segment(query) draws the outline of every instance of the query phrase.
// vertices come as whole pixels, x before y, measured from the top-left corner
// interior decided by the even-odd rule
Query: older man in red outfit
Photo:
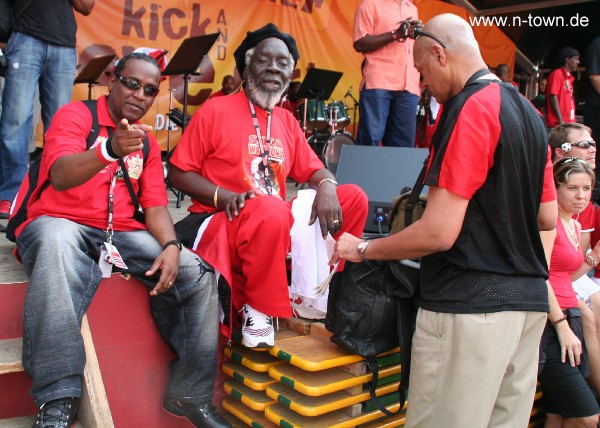
[[[290,205],[286,200],[286,178],[290,177],[317,190],[309,220],[311,224],[318,221],[324,238],[330,232],[334,238],[344,230],[360,237],[366,220],[368,201],[363,191],[355,185],[337,186],[335,179],[311,149],[298,122],[289,111],[276,106],[287,88],[299,55],[294,38],[279,31],[275,25],[269,24],[249,34],[234,54],[238,71],[245,81],[244,89],[236,94],[207,101],[192,118],[170,161],[169,180],[174,186],[192,197],[191,216],[213,213],[197,245],[197,253],[207,255],[205,260],[221,272],[231,286],[233,307],[242,312],[242,327],[243,345],[250,347],[268,347],[274,344],[272,317],[291,317],[291,311],[285,259],[290,250],[290,231],[294,221]]]

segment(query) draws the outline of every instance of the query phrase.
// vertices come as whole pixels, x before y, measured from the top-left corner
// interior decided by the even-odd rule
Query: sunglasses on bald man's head
[[[433,35],[424,31],[420,28],[415,28],[414,31],[414,37],[415,41],[418,37],[422,36],[430,38],[437,42],[445,49],[447,49],[445,45],[440,39]]]
[[[115,75],[121,84],[128,89],[133,91],[137,91],[141,88],[143,88],[143,92],[145,96],[155,97],[159,93],[159,89],[157,86],[148,84],[142,86],[138,80],[134,78],[125,77],[120,75]]]

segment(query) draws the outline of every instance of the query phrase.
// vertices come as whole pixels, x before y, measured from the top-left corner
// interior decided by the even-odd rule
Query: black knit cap
[[[248,32],[246,37],[234,53],[234,56],[239,74],[243,77],[245,66],[245,55],[248,50],[253,48],[263,40],[270,38],[277,38],[283,41],[287,46],[294,61],[294,66],[300,57],[295,39],[289,34],[282,33],[274,24],[270,23],[257,30]]]
[[[559,52],[557,56],[563,60],[570,57],[580,56],[579,51],[573,48],[569,47],[563,47]]]

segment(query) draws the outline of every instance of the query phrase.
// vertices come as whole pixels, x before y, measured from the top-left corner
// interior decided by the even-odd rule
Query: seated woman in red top
[[[539,378],[543,391],[543,405],[547,415],[545,428],[570,426],[597,427],[600,409],[585,379],[590,374],[582,331],[581,312],[578,306],[578,300],[571,283],[590,269],[589,262],[582,257],[580,245],[580,224],[571,217],[583,211],[589,202],[595,178],[593,169],[583,160],[578,158],[563,158],[554,165],[554,177],[557,190],[557,198],[559,213],[549,272],[549,281],[551,285],[549,292],[550,310],[548,323],[544,331],[540,347],[540,371]],[[585,256],[593,261],[600,259],[600,255],[594,251]]]

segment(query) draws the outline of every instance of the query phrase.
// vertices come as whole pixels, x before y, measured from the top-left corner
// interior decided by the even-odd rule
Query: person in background
[[[412,0],[391,1],[387,0],[363,0],[357,9],[354,20],[354,49],[364,55],[364,61],[362,85],[360,92],[360,117],[356,141],[358,145],[376,146],[411,147],[415,146],[417,104],[420,96],[419,83],[419,74],[414,67],[412,53],[414,40],[408,37],[419,24],[417,9]]]
[[[549,271],[549,282],[551,286],[549,293],[550,310],[540,345],[540,365],[538,378],[543,390],[542,404],[546,414],[545,428],[551,428],[569,426],[596,428],[600,411],[598,404],[586,380],[589,375],[588,352],[585,345],[579,301],[572,285],[572,281],[583,275],[600,261],[600,249],[596,249],[582,258],[579,235],[581,225],[572,217],[583,211],[589,205],[594,178],[594,171],[583,159],[570,157],[557,161],[554,166],[554,177],[557,190],[558,212],[557,231],[551,256]]]
[[[289,111],[295,116],[299,115],[298,114],[298,110],[299,106],[303,103],[303,100],[298,98],[298,92],[301,85],[301,81],[294,81],[289,84],[287,92],[282,98],[279,104],[279,106]]]
[[[419,102],[417,120],[416,147],[423,148],[430,148],[431,140],[435,127],[435,123],[440,106],[435,98],[431,96],[431,93],[427,87],[424,87]]]
[[[591,136],[591,130],[587,126],[576,123],[567,123],[552,129],[548,136],[548,142],[552,151],[552,158],[553,164],[564,157],[575,157],[583,159],[594,169],[596,165],[596,154],[597,150],[596,143]],[[591,201],[582,212],[576,214],[576,218],[582,227],[581,230],[581,244],[584,254],[590,246],[591,238],[591,234],[595,228],[595,207]]]
[[[548,298],[546,249],[539,230],[550,231],[556,228],[557,206],[546,129],[539,113],[512,85],[503,84],[486,66],[469,22],[453,14],[443,14],[431,18],[423,28],[415,30],[414,63],[432,94],[442,106],[431,145],[431,153],[424,182],[429,188],[427,208],[420,219],[396,234],[368,241],[345,234],[338,239],[330,264],[341,258],[352,261],[422,258],[417,320],[412,345],[409,402],[405,427],[524,427],[528,423],[535,394],[540,336],[547,320]]]
[[[600,308],[600,287],[596,284],[585,274],[573,280],[572,286],[580,300],[579,307],[583,315],[583,330],[589,352],[590,377],[588,381],[592,384],[595,390],[600,391],[600,334],[600,317],[596,317],[593,311],[593,307]],[[553,128],[549,134],[549,144],[552,150],[554,164],[563,158],[572,157],[583,159],[591,168],[595,170],[596,144],[591,137],[590,129],[582,124],[574,123],[567,123]],[[595,212],[596,208],[590,200],[584,210],[573,215],[573,219],[579,222],[579,239],[582,256],[586,256],[590,250],[590,246],[595,249],[598,239],[593,239],[596,228]]]
[[[70,101],[77,62],[76,39],[77,26],[74,11],[84,15],[90,15],[96,0],[59,0],[51,2],[44,0],[25,0],[14,5],[20,10],[15,12],[16,17],[5,54],[8,64],[6,71],[2,101],[3,111],[0,121],[0,218],[8,218],[11,204],[26,173],[28,164],[28,144],[31,134],[35,87],[39,87],[44,134],[48,129],[52,117],[59,107]]]
[[[559,67],[552,71],[548,77],[546,93],[546,125],[551,128],[564,123],[572,123],[576,122],[575,114],[574,83],[575,78],[572,73],[576,71],[579,65],[579,52],[575,49],[569,47],[565,47],[559,51],[558,57]]]
[[[546,99],[547,77],[541,77],[538,81],[538,93],[532,100],[532,102],[537,109],[543,114],[545,115],[546,111]]]
[[[509,83],[516,87],[518,90],[519,86],[518,83],[514,81],[509,78],[509,74],[510,70],[507,64],[502,63],[497,65],[495,74],[496,74],[499,79],[504,82]]]
[[[225,75],[222,81],[222,88],[218,91],[212,94],[209,99],[222,96],[229,95],[236,92],[237,89],[235,79],[232,75]]]
[[[152,128],[137,122],[151,107],[159,90],[161,74],[156,60],[144,53],[132,53],[121,59],[109,81],[109,94],[97,100],[97,120],[102,130],[90,149],[86,149],[86,140],[92,126],[92,112],[80,101],[67,104],[56,113],[48,130],[40,167],[39,183],[49,182],[50,186],[32,196],[26,222],[17,229],[17,249],[29,278],[24,310],[23,367],[32,380],[30,392],[40,410],[34,427],[55,428],[72,426],[76,417],[86,359],[80,328],[83,317],[91,303],[102,278],[110,276],[114,263],[148,287],[152,314],[161,335],[176,356],[170,367],[170,375],[163,402],[164,409],[178,417],[186,417],[196,427],[225,428],[231,426],[217,412],[212,403],[217,362],[218,298],[215,274],[199,257],[181,246],[177,240],[167,205],[160,148],[151,133]],[[134,217],[134,205],[118,162],[120,158],[128,172],[134,193],[138,195],[145,217],[144,224]],[[144,144],[149,144],[148,156],[143,153]]]

